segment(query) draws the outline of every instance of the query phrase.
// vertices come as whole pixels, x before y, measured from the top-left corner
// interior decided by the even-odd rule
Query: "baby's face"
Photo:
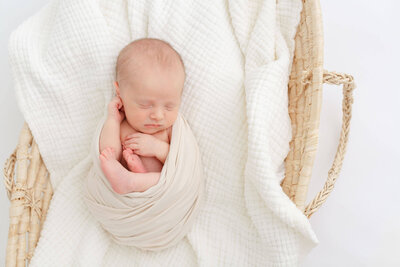
[[[181,101],[181,93],[183,89],[184,81],[184,75],[183,70],[169,70],[158,67],[144,66],[133,75],[122,81],[116,89],[121,98],[124,108],[126,119],[129,125],[138,131],[143,133],[152,134],[165,129],[173,125],[177,117]]]

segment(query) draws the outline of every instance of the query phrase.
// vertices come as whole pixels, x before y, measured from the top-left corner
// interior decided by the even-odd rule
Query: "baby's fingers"
[[[135,136],[126,136],[124,140],[124,141],[131,140],[136,140],[139,138]]]
[[[132,144],[125,144],[125,148],[128,148],[133,150],[138,149],[138,145],[136,144],[130,143]]]
[[[122,107],[123,105],[120,97],[118,96],[114,96],[112,100],[111,101],[114,105],[118,107]]]
[[[139,133],[132,133],[134,134],[127,135],[125,138],[126,141],[128,139],[139,138],[141,134]]]
[[[115,106],[116,106],[118,110],[122,108],[123,106],[122,102],[120,100],[116,100],[118,101],[115,101]]]
[[[127,139],[129,140],[125,140],[124,143],[125,145],[130,144],[136,143],[136,140],[132,139]]]

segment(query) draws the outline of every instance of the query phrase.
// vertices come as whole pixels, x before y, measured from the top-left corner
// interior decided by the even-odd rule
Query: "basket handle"
[[[323,78],[323,83],[334,84],[338,85],[343,84],[342,117],[342,128],[338,148],[331,168],[328,173],[328,177],[325,183],[323,188],[311,202],[304,209],[304,213],[309,219],[313,213],[319,209],[319,208],[325,201],[333,189],[336,180],[340,172],[345,153],[348,140],[350,125],[350,121],[352,114],[352,107],[353,99],[352,92],[356,87],[352,76],[347,74],[333,72],[329,72],[324,69]]]

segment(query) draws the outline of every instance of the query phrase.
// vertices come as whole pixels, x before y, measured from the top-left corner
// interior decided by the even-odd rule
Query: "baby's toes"
[[[129,155],[133,154],[133,151],[129,148],[127,148],[123,150],[123,153],[127,155]]]
[[[133,153],[134,152],[130,149],[124,149],[122,153],[125,160],[129,158],[130,158]]]

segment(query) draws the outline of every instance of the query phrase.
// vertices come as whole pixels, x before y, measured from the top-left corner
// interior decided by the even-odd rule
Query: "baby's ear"
[[[117,95],[119,96],[120,95],[119,86],[118,82],[116,81],[114,81],[114,85],[116,92]]]

